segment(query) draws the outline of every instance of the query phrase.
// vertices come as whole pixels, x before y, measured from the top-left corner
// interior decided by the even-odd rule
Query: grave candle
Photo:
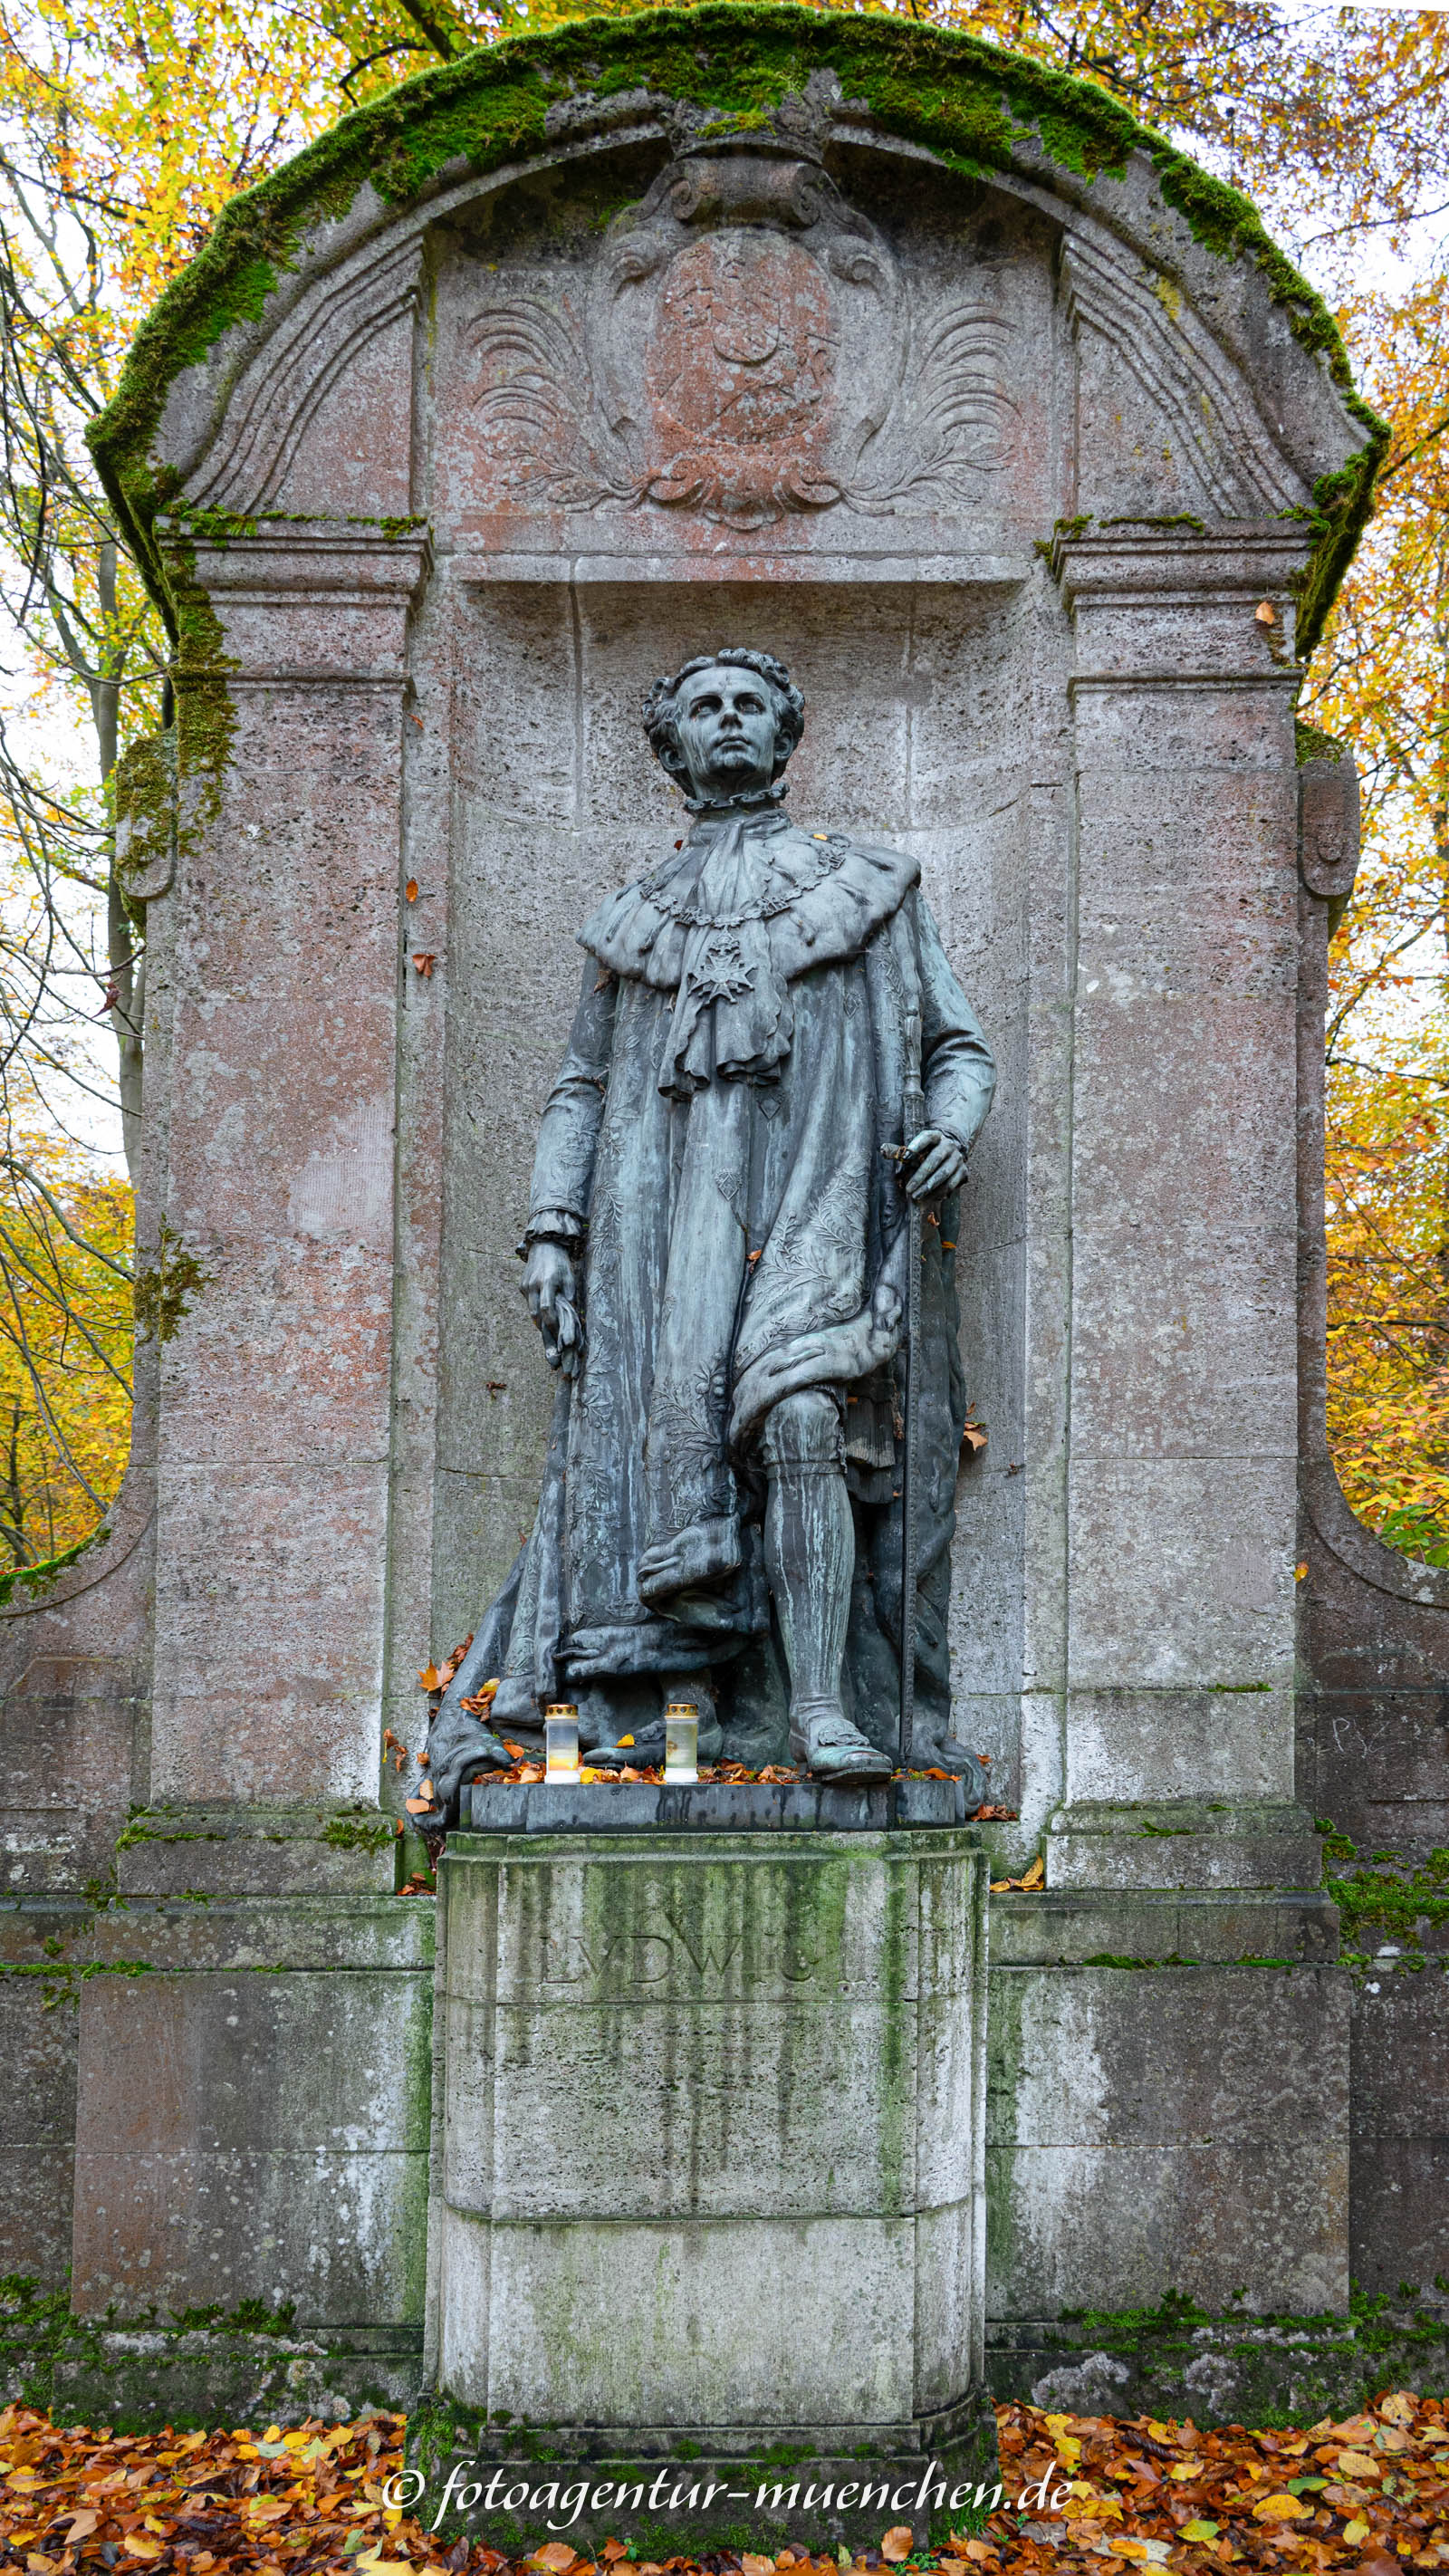
[[[697,1705],[688,1703],[670,1703],[665,1710],[666,1739],[664,1777],[666,1783],[693,1784],[698,1782],[698,1740],[699,1722]]]
[[[580,1779],[578,1707],[572,1704],[550,1704],[545,1709],[546,1776],[549,1781],[562,1784],[577,1783]]]

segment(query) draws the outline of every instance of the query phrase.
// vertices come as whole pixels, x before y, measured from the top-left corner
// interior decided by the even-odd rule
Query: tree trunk
[[[119,1060],[119,1093],[125,1156],[133,1187],[138,1182],[142,1110],[144,970],[136,964],[134,928],[113,863],[108,882],[108,959]],[[99,607],[108,630],[93,695],[102,785],[109,784],[117,761],[120,701],[119,657],[109,638],[113,635],[117,600],[117,548],[112,539],[100,547],[98,574]]]

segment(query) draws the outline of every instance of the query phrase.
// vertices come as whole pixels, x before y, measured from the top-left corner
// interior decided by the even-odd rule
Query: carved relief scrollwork
[[[595,507],[601,503],[692,509],[708,520],[742,530],[839,505],[873,515],[959,503],[1012,461],[1018,414],[1004,386],[1008,355],[1006,319],[984,301],[914,311],[889,246],[797,142],[745,146],[735,137],[728,148],[693,143],[665,169],[642,202],[616,219],[578,301],[505,288],[472,323],[468,343],[486,481],[495,506]]]

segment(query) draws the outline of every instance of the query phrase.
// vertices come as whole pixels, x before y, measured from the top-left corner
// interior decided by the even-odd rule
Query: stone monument
[[[174,727],[128,773],[122,854],[149,958],[140,1251],[168,1337],[140,1344],[134,1455],[104,1541],[41,1596],[7,1602],[5,2008],[19,2086],[5,2115],[7,2267],[73,2284],[55,2398],[81,2415],[416,2398],[557,2419],[594,2447],[686,2438],[931,2447],[979,2385],[1047,2386],[1078,2311],[1144,2309],[1175,2289],[1231,2320],[1346,2315],[1350,2275],[1387,2290],[1446,2269],[1442,2144],[1449,1985],[1341,1960],[1317,1822],[1442,1842],[1449,1578],[1390,1557],[1346,1513],[1322,1435],[1323,943],[1356,856],[1352,757],[1294,730],[1300,674],[1366,515],[1383,432],[1353,390],[1332,321],[1251,211],[1092,86],[902,18],[703,4],[513,39],[401,86],[235,205],[144,328],[95,447],[113,507],[175,634]],[[682,1099],[644,1083],[650,1117],[788,1133],[809,974],[848,996],[914,937],[968,1065],[967,992],[998,1070],[954,1223],[925,1154],[919,1677],[923,1739],[989,1753],[994,1823],[956,1821],[968,1780],[798,1779],[704,1816],[691,1790],[466,1782],[442,1867],[442,1961],[405,1820],[426,1673],[519,1581],[497,1678],[535,1701],[553,1628],[535,1535],[612,1327],[590,1204],[552,1182],[532,1283],[566,1373],[543,1366],[514,1251],[593,923],[584,1029],[670,1021]],[[787,1386],[736,1451],[667,1443],[631,1396],[639,1506],[620,1542],[659,1661],[590,1671],[562,1599],[557,1676],[618,1740],[676,1679],[749,1744],[786,1749],[789,1599],[725,1661],[697,1612],[769,1592],[770,1482],[811,1464],[843,1558],[842,1470],[802,1448],[843,1425],[854,1563],[844,1662],[792,1675],[803,1754],[891,1748],[892,1582],[883,1360]],[[643,892],[695,867],[683,791],[639,743],[639,693],[655,675],[753,674],[778,735],[787,689],[726,650],[766,651],[809,697],[785,826],[699,819],[703,838],[798,870],[788,918],[874,884],[875,928],[802,977],[752,915],[672,1015],[642,962]],[[853,1225],[824,1332],[897,1330],[877,1289],[897,1164],[877,1151],[843,1194]],[[862,1085],[818,1086],[821,1113],[907,1146],[905,1010],[866,994],[848,1039],[897,1049]],[[726,1290],[776,1238],[719,1199],[720,1267],[689,1282],[716,1361]],[[705,1051],[774,1045],[793,1026],[776,1082],[720,1080]],[[657,1191],[625,1207],[652,1291],[662,1272]],[[981,2110],[982,1872],[990,1867],[989,2094]],[[1234,2405],[1212,2354],[1174,2411]],[[817,2363],[779,2342],[793,2300],[812,2300]],[[653,955],[716,939],[663,909]],[[559,2132],[581,2085],[599,2113],[572,2157]],[[829,2306],[857,2261],[869,2299]]]

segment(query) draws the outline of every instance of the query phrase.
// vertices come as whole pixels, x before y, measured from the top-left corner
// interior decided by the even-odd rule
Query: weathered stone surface
[[[21,2276],[53,2286],[63,2281],[70,2258],[76,2094],[76,2041],[72,1991],[43,1945],[62,1953],[78,1924],[63,1909],[6,1909],[0,1915],[4,1965],[0,1967],[0,2045],[8,2074],[0,2118],[0,2273]]]
[[[314,1808],[169,1805],[130,1817],[116,1843],[118,1889],[127,1896],[176,1896],[197,1888],[207,1895],[236,1896],[265,1891],[288,1895],[391,1889],[396,1882],[396,1835],[390,1821],[359,1805],[332,1813]]]
[[[994,1966],[1081,1966],[1107,1955],[1137,1965],[1249,1960],[1333,1961],[1338,1951],[1338,1912],[1326,1894],[1200,1890],[1182,1894],[1112,1888],[1095,1883],[1078,1891],[1058,1887],[1029,1896],[997,1895],[991,1902],[990,1953]]]
[[[537,2420],[556,2400],[567,2347],[570,2402],[584,2421],[619,2426],[656,2422],[699,2428],[728,2424],[898,2427],[911,2422],[915,2391],[915,2228],[906,2218],[715,2221],[696,2213],[688,2222],[495,2225],[490,2235],[488,2399]],[[472,2395],[458,2374],[449,2382],[459,2395]]]
[[[1449,1976],[1437,1959],[1415,1972],[1401,1961],[1384,1960],[1354,1982],[1351,2123],[1353,2150],[1351,2223],[1353,2275],[1368,2292],[1396,2294],[1403,2283],[1427,2295],[1443,2271],[1449,2212]]]
[[[270,2310],[294,2302],[300,2325],[405,2324],[420,2317],[427,2162],[430,1996],[425,1970],[383,1973],[364,1921],[365,1966],[277,1967],[289,1930],[280,1904],[272,1912],[271,1961],[182,1968],[175,1915],[157,1963],[146,1958],[147,1921],[124,1923],[131,1957],[81,1984],[74,2302],[83,2316],[160,2304],[175,2310],[260,2299]],[[333,1959],[346,1959],[347,1918],[332,1926]],[[320,1928],[314,1899],[298,1945],[306,1952]],[[198,1935],[203,1954],[218,1938],[204,1919]]]
[[[56,2356],[48,2392],[48,2408],[56,2422],[80,2424],[128,2420],[183,2425],[191,2420],[290,2425],[312,2420],[334,2422],[381,2408],[409,2410],[417,2403],[422,2381],[421,2333],[357,2331],[331,2334],[326,2341],[287,2335],[154,2329],[117,2332],[90,2330],[67,2340]]]
[[[989,2177],[991,2314],[1049,2318],[1073,2309],[1122,2309],[1153,2304],[1168,2287],[1220,2309],[1241,2292],[1250,2310],[1346,2310],[1348,2299],[1348,1976],[1332,1966],[1130,1967],[1088,1964],[1074,1970],[1003,1967],[992,1974]]]
[[[565,2365],[574,2418],[599,2424],[748,2425],[902,2425],[962,2398],[980,2367],[981,1856],[960,1832],[675,1838],[661,1828],[637,1839],[454,1836],[443,1864],[446,1940],[445,2143],[433,2212],[441,2249],[436,2336],[442,2386],[469,2404],[537,2417]]]
[[[1321,1879],[1321,1840],[1305,1810],[1294,1805],[1265,1800],[1195,1798],[1127,1803],[1086,1798],[1063,1807],[1049,1822],[1052,1885],[1108,1889],[1315,1889]],[[1111,1711],[1120,1723],[1124,1711],[1119,1703]]]
[[[1216,2318],[1150,2316],[1113,2336],[1113,2350],[1103,2350],[1100,2333],[1069,2322],[1005,2320],[992,2327],[988,2347],[989,2382],[998,2396],[1024,2398],[1041,2407],[1129,2416],[1190,2417],[1200,2425],[1344,2420],[1390,2387],[1439,2387],[1449,2364],[1449,2321],[1438,2298],[1412,2315],[1399,2310],[1366,2322],[1311,2319],[1258,2322],[1239,2308]]]
[[[591,1782],[576,1786],[480,1780],[464,1795],[473,1833],[639,1832],[657,1825],[671,1832],[730,1833],[749,1831],[867,1831],[947,1825],[968,1821],[964,1784],[943,1779],[905,1777],[877,1784],[818,1784],[806,1778],[794,1784],[764,1782],[712,1783],[682,1788],[644,1782]]]

